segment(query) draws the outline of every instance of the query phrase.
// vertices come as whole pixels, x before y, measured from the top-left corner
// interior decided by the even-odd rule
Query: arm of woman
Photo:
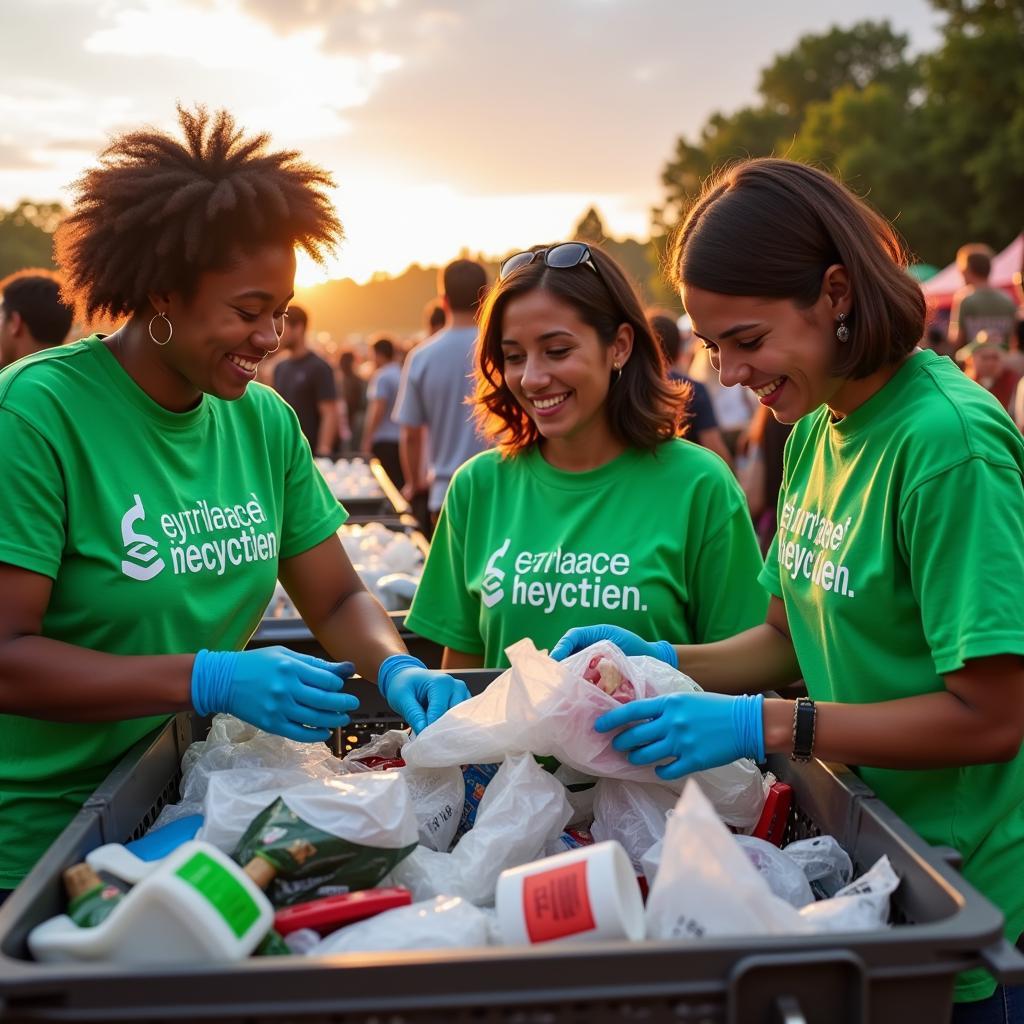
[[[98,652],[40,636],[52,589],[50,577],[0,562],[0,712],[57,721],[99,722],[176,712],[190,708],[193,655],[125,656]]]
[[[383,607],[368,591],[353,566],[336,534],[298,555],[280,561],[279,578],[312,633],[330,654],[354,662],[359,675],[376,682],[379,667],[384,660],[393,655],[408,653],[397,631]]]
[[[680,669],[700,684],[705,690],[726,694],[758,693],[791,684],[802,676],[790,636],[785,607],[781,599],[772,595],[769,601],[765,622],[729,638],[705,644],[679,645],[674,647]],[[759,586],[753,580],[751,586]]]
[[[458,651],[445,646],[442,658],[442,668],[446,670],[477,669],[485,667],[483,655]]]
[[[816,707],[814,754],[822,759],[891,769],[920,769],[1005,762],[1015,758],[1024,737],[1024,665],[1017,655],[1000,655],[967,661],[961,670],[945,676],[945,691],[881,703],[859,704],[819,703]],[[781,700],[764,701],[765,751],[791,752],[793,741],[793,703]]]

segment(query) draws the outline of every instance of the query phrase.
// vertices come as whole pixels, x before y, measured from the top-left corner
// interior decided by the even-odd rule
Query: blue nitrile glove
[[[298,741],[311,742],[328,740],[331,730],[349,724],[349,713],[359,706],[358,698],[342,691],[346,678],[355,672],[351,662],[333,663],[276,646],[243,652],[213,652],[203,649],[195,656],[191,684],[192,704],[200,715],[227,712],[261,729]]]
[[[378,687],[390,707],[418,733],[438,719],[448,710],[470,697],[468,687],[462,682],[443,672],[430,670],[418,659],[407,655],[391,655],[382,663],[378,672]]]
[[[550,652],[550,657],[556,661],[561,661],[601,640],[607,640],[614,644],[627,656],[649,656],[665,663],[674,668],[678,668],[678,660],[673,645],[667,641],[648,642],[626,629],[610,624],[573,628],[566,632]]]
[[[763,696],[759,694],[735,696],[704,693],[681,693],[630,702],[599,717],[595,723],[595,730],[602,733],[622,729],[613,741],[614,748],[627,753],[631,764],[644,765],[670,759],[674,760],[655,769],[662,779],[671,780],[693,772],[721,766],[740,758],[747,757],[759,762],[764,760]]]

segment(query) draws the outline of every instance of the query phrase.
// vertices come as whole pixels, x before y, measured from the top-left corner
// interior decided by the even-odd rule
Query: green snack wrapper
[[[276,869],[277,875],[267,888],[267,896],[276,907],[288,906],[331,895],[374,887],[403,859],[416,847],[415,843],[402,848],[381,848],[362,845],[323,831],[302,819],[279,797],[256,817],[243,835],[232,854],[233,859],[244,866],[256,856],[265,860]]]

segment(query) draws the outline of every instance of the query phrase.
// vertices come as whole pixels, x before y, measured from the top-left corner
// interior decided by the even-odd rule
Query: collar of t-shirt
[[[211,398],[203,393],[196,407],[182,412],[174,412],[165,408],[150,397],[125,370],[111,351],[103,342],[104,335],[97,334],[85,339],[85,343],[93,354],[100,372],[105,376],[114,390],[141,414],[164,430],[183,431],[191,430],[203,423],[209,413]]]
[[[637,449],[630,448],[606,464],[595,469],[581,472],[572,472],[560,469],[550,464],[541,453],[539,446],[535,444],[522,457],[525,465],[533,475],[546,485],[566,490],[584,491],[606,486],[610,482],[619,478],[641,459],[645,453]]]

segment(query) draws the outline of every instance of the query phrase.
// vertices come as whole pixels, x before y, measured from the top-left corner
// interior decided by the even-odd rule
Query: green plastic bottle
[[[77,926],[84,928],[95,927],[105,920],[125,895],[127,889],[113,883],[104,882],[96,872],[87,864],[81,863],[73,866],[65,871],[63,877],[69,900],[67,913]]]

